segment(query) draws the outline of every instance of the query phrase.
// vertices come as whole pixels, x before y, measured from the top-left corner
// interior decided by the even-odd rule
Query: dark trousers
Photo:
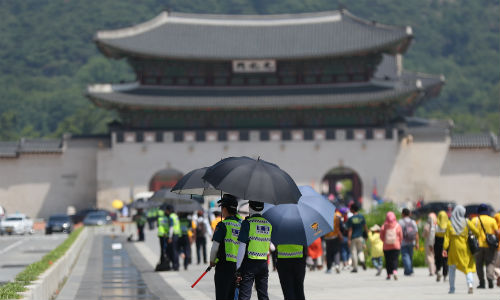
[[[485,280],[484,275],[484,267],[486,267],[486,276],[488,280],[493,280],[495,275],[494,268],[495,268],[494,264],[496,256],[497,249],[480,247],[478,252],[475,255],[476,269],[477,275],[481,285],[484,285]]]
[[[214,277],[215,285],[216,300],[233,300],[236,286],[235,281],[236,263],[224,261],[221,261],[216,264]]]
[[[172,263],[172,267],[174,271],[180,270],[179,269],[179,264],[178,245],[178,241],[179,237],[178,236],[174,234],[171,242],[167,244],[167,254],[169,259]]]
[[[386,263],[386,268],[387,274],[388,276],[392,275],[396,270],[397,272],[399,254],[400,250],[383,250]]]
[[[160,265],[165,265],[163,264],[168,263],[167,254],[167,242],[165,237],[159,237],[160,249]]]
[[[186,270],[188,266],[191,262],[191,247],[189,239],[190,238],[186,235],[181,235],[178,241],[178,249],[179,253],[184,253],[184,269]]]
[[[246,258],[241,269],[242,275],[242,280],[240,281],[239,294],[239,300],[248,300],[251,298],[253,283],[255,283],[257,294],[259,300],[269,300],[268,293],[268,278],[269,274],[268,269],[267,260],[251,260]]]
[[[201,258],[201,253],[199,252],[202,252],[203,257],[203,261],[206,265],[207,261],[206,244],[206,240],[205,236],[201,237],[197,237],[196,240],[196,245],[197,259],[197,263],[200,264]]]
[[[149,226],[149,230],[153,230],[155,228],[155,224],[156,218],[147,218],[148,226]]]
[[[444,237],[437,237],[436,235],[435,240],[434,249],[435,259],[436,273],[437,275],[440,271],[442,266],[443,270],[443,276],[447,276],[448,273],[448,269],[447,258],[442,256],[443,249]]]
[[[143,241],[145,240],[144,229],[144,224],[140,225],[137,224],[138,235],[138,239],[139,241]]]
[[[277,269],[284,297],[285,300],[305,300],[304,289],[304,281],[306,270],[306,265],[305,258],[277,258]]]
[[[334,238],[336,239],[325,239],[326,245],[326,256],[327,270],[330,270],[333,264],[334,261],[336,266],[340,264],[340,256],[341,248],[342,244],[339,238]]]

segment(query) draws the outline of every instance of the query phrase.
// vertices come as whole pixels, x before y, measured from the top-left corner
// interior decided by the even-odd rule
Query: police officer
[[[181,232],[181,229],[179,219],[177,215],[174,211],[174,207],[171,205],[167,205],[165,212],[168,219],[169,229],[167,233],[167,254],[169,259],[172,263],[172,268],[175,272],[179,270],[178,242]]]
[[[184,269],[187,270],[188,264],[192,263],[191,262],[191,245],[189,235],[189,233],[192,229],[192,222],[188,217],[188,213],[179,213],[179,219],[181,230],[181,234],[179,238],[178,245],[178,252],[184,254]]]
[[[236,281],[240,284],[239,293],[239,300],[246,300],[251,298],[251,292],[254,281],[259,300],[264,300],[269,299],[268,294],[268,274],[267,256],[269,251],[272,229],[272,225],[264,218],[260,214],[264,207],[263,202],[249,201],[250,217],[246,218],[242,223],[240,233],[237,239],[240,243],[238,251],[237,268]]]
[[[292,244],[279,244],[277,247],[277,269],[281,285],[285,300],[301,300],[305,299],[304,290],[304,281],[306,270],[307,247],[302,245]]]
[[[230,194],[226,194],[218,201],[224,220],[218,223],[215,230],[212,241],[213,241],[210,253],[210,267],[215,266],[215,273],[214,277],[216,294],[216,299],[224,300],[229,299],[234,299],[235,287],[235,280],[236,264],[239,244],[237,240],[242,222],[236,216],[238,203],[236,197]]]
[[[167,254],[167,242],[166,238],[169,231],[169,222],[168,217],[166,217],[163,210],[159,210],[159,216],[157,220],[158,222],[158,228],[157,233],[159,240],[161,252],[160,250],[160,261],[157,267],[156,266],[156,271],[170,270],[170,265]]]
[[[146,221],[146,217],[144,216],[143,209],[138,209],[136,215],[134,215],[133,219],[135,222],[137,227],[138,233],[138,241],[144,241],[145,239],[144,232],[144,228]]]
[[[154,207],[155,208],[150,208],[147,212],[147,220],[149,228],[149,230],[153,230],[155,226],[155,222],[158,217],[159,217],[158,212],[158,208]]]

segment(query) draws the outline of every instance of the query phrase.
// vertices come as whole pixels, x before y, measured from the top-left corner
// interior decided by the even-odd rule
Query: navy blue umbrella
[[[265,204],[263,215],[273,226],[271,240],[275,245],[284,244],[310,245],[318,238],[332,231],[335,211],[335,206],[328,200],[316,192],[309,186],[300,186],[299,189],[302,195],[299,200],[298,204],[287,204],[275,205]]]
[[[242,199],[251,200],[274,204],[297,203],[301,195],[296,184],[290,176],[276,165],[260,159],[256,160],[248,157],[228,157],[208,168],[205,174],[202,178],[211,184],[217,189],[235,196]]]

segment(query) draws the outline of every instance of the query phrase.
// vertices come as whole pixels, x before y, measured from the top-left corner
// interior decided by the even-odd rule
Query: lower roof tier
[[[145,86],[138,83],[120,84],[99,84],[88,86],[87,96],[98,106],[110,109],[125,110],[223,110],[242,110],[324,108],[363,106],[372,106],[396,99],[411,97],[414,101],[401,104],[410,108],[423,99],[437,96],[445,80],[440,76],[433,76],[408,72],[404,72],[399,80],[373,81],[368,83],[339,85],[327,84],[292,86],[255,87],[195,87]],[[418,97],[410,96],[418,93]]]

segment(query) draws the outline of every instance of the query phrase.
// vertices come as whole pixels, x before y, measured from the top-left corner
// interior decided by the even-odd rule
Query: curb
[[[63,283],[69,275],[82,249],[89,236],[89,232],[88,228],[84,228],[69,250],[53,264],[53,266],[40,275],[38,279],[32,282],[32,284],[26,287],[27,291],[19,294],[22,295],[22,299],[30,300],[53,299],[53,297],[58,291]]]

